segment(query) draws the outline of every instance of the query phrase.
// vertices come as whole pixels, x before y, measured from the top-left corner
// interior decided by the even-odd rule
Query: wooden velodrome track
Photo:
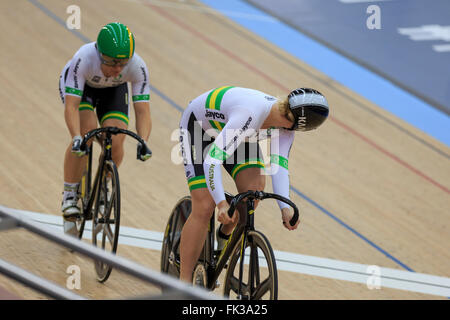
[[[297,135],[290,159],[291,185],[308,199],[291,191],[291,197],[302,210],[302,225],[298,231],[289,232],[284,229],[275,203],[263,202],[257,213],[255,225],[268,236],[275,250],[404,270],[403,266],[357,234],[362,235],[416,272],[450,277],[450,152],[449,148],[388,113],[300,61],[220,15],[200,10],[204,6],[196,1],[164,1],[175,6],[161,5],[161,1],[100,0],[96,1],[0,1],[1,57],[0,97],[2,114],[0,125],[0,205],[59,216],[62,186],[63,154],[70,139],[65,123],[57,85],[61,69],[83,43],[80,35],[93,42],[101,25],[118,20],[128,25],[136,37],[136,50],[144,59],[149,67],[152,87],[151,106],[153,129],[149,144],[155,156],[145,164],[135,160],[135,143],[128,139],[126,143],[126,155],[120,170],[122,194],[122,226],[163,232],[170,211],[177,200],[188,193],[182,165],[171,161],[172,150],[177,150],[175,131],[180,117],[179,107],[185,108],[190,99],[209,89],[224,85],[234,85],[258,89],[280,97],[299,86],[313,87],[324,93],[331,105],[331,119],[318,131]],[[78,294],[95,299],[131,297],[158,290],[116,270],[105,284],[96,283],[92,261],[24,230],[0,231],[0,258],[64,286],[67,278],[66,268],[74,264],[80,266],[82,273],[82,287]],[[442,297],[383,287],[379,290],[370,290],[362,284],[279,270],[280,299],[438,299]],[[120,245],[117,254],[159,271],[159,251]],[[48,298],[1,275],[0,286],[17,296],[26,299],[44,299]],[[66,9],[71,3],[81,7],[81,29],[71,33],[63,25],[68,16]],[[231,179],[224,175],[226,189],[235,192]],[[334,219],[307,200],[311,199],[339,220]],[[131,108],[130,129],[135,130],[134,114]]]

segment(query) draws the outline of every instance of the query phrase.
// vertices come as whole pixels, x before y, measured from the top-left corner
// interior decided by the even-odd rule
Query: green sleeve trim
[[[81,90],[69,87],[65,87],[65,93],[73,94],[77,95],[81,97],[83,96],[83,91]]]
[[[213,158],[217,159],[223,162],[230,156],[225,152],[217,147],[215,143],[214,143],[211,148],[209,152],[209,155]]]
[[[271,157],[271,162],[272,164],[276,164],[288,170],[288,159],[282,156],[274,154],[272,154]]]
[[[146,95],[136,95],[132,97],[133,102],[140,101],[146,101],[150,100],[150,95],[148,94]]]

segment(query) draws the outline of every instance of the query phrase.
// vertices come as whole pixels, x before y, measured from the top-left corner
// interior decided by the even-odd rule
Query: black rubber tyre
[[[115,163],[108,160],[105,164],[104,173],[97,194],[98,199],[96,199],[94,213],[92,223],[92,242],[94,246],[98,246],[107,251],[112,253],[116,253],[118,244],[120,221],[120,189],[118,172]],[[113,267],[101,261],[94,261],[98,282],[105,282],[109,277]],[[111,179],[105,179],[108,175]],[[106,199],[101,202],[100,199]],[[109,196],[107,191],[110,191]]]
[[[192,207],[190,196],[185,196],[178,201],[171,213],[164,234],[161,253],[161,272],[166,273],[178,278],[179,276],[179,268],[180,258],[179,247],[182,229],[191,211]]]

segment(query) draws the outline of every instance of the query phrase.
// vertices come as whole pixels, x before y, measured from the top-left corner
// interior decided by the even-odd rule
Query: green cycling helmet
[[[98,51],[102,54],[115,59],[131,59],[134,53],[135,47],[135,42],[134,35],[130,31],[127,26],[123,24],[118,22],[113,22],[115,23],[110,23],[104,26],[100,31],[97,38],[97,45]]]

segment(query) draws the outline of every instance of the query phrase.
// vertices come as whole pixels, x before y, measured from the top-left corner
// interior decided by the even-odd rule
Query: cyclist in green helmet
[[[116,75],[120,68],[123,68],[134,55],[135,45],[135,41],[134,36],[125,25],[118,23],[110,23],[102,28],[99,33],[96,44],[100,59],[105,67],[104,68],[107,72],[110,71]],[[108,69],[110,67],[113,69]]]
[[[64,220],[64,231],[69,234],[76,234],[76,229],[73,220],[80,212],[78,201],[78,188],[85,164],[84,151],[80,149],[82,136],[99,125],[103,127],[112,126],[127,129],[129,122],[129,96],[127,82],[131,83],[131,98],[135,110],[136,128],[138,135],[142,137],[144,141],[148,141],[152,126],[149,101],[150,96],[149,73],[145,62],[135,51],[135,39],[133,34],[123,23],[115,22],[103,26],[98,34],[97,41],[83,45],[66,65],[61,73],[59,87],[60,95],[65,108],[64,114],[67,127],[71,136],[71,141],[65,153],[64,166],[64,188],[62,204],[62,212]],[[123,143],[126,135],[118,135],[113,137],[113,161],[119,166],[123,158]],[[143,161],[147,160],[152,154],[146,145],[137,145],[138,157]]]

